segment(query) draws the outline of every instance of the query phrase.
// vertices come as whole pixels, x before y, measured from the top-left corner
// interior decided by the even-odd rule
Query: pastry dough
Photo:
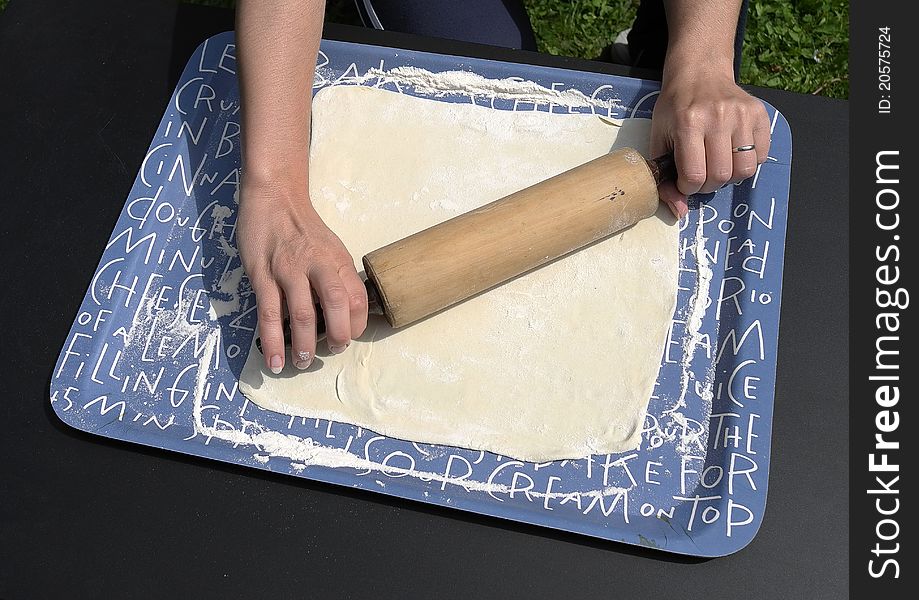
[[[331,355],[321,342],[313,366],[306,372],[296,371],[288,355],[285,370],[277,377],[264,368],[264,359],[253,344],[239,384],[242,392],[256,404],[274,411],[356,424],[387,436],[420,442],[482,449],[523,460],[543,461],[622,451],[637,447],[649,398],[653,391],[675,305],[678,271],[678,227],[665,206],[654,215],[631,228],[404,329],[392,330],[381,317],[372,317],[366,333],[341,355]],[[312,202],[329,227],[339,235],[359,267],[364,253],[547,178],[625,144],[646,153],[650,121],[634,118],[620,122],[588,115],[501,111],[472,104],[450,103],[357,86],[341,86],[320,90],[313,102],[310,183]]]

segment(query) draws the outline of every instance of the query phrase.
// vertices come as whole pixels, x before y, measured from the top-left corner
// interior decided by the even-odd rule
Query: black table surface
[[[688,558],[185,456],[90,436],[63,426],[49,408],[49,382],[55,360],[182,68],[198,42],[233,25],[231,12],[150,0],[60,2],[13,0],[0,19],[0,237],[2,264],[0,450],[0,598],[211,597],[265,597],[662,598],[842,598],[848,584],[848,106],[847,102],[758,88],[751,91],[779,108],[791,125],[794,145],[768,501],[762,528],[749,546],[732,556],[708,560]],[[328,26],[325,37],[625,75],[624,67],[354,28]]]

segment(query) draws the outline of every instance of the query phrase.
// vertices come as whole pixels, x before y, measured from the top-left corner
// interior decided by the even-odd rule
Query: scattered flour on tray
[[[686,332],[683,339],[682,348],[680,388],[680,394],[673,406],[663,412],[661,416],[668,416],[681,427],[679,434],[680,439],[676,449],[682,453],[698,450],[705,451],[706,443],[704,436],[707,428],[694,429],[680,409],[687,407],[686,396],[693,381],[702,400],[706,405],[705,417],[710,414],[713,395],[714,365],[708,366],[701,378],[696,377],[692,369],[692,363],[697,349],[704,341],[704,336],[701,331],[707,309],[713,273],[706,250],[702,216],[700,211],[692,251],[696,264],[696,281],[686,316]],[[674,434],[664,436],[672,438]]]
[[[205,437],[220,439],[235,445],[253,446],[256,450],[252,458],[265,465],[274,456],[289,460],[292,467],[299,472],[310,466],[321,466],[335,468],[347,468],[382,473],[392,477],[409,476],[425,481],[435,481],[440,483],[459,486],[468,491],[478,491],[490,494],[510,494],[514,490],[508,485],[487,481],[483,482],[426,471],[382,464],[360,457],[345,450],[316,444],[311,438],[305,438],[266,429],[256,422],[243,420],[243,429],[228,429],[205,425],[202,418],[203,402],[214,354],[219,344],[219,331],[210,330],[202,353],[198,362],[192,414],[195,431]],[[559,492],[515,491],[539,498],[562,499],[569,498],[575,495],[588,498],[615,496],[629,492],[630,488],[609,486],[598,489],[572,492]]]
[[[512,100],[518,103],[539,104],[547,104],[572,108],[585,108],[604,109],[607,115],[612,115],[614,110],[625,108],[615,99],[602,99],[588,96],[575,88],[559,89],[546,88],[534,82],[517,77],[510,77],[502,79],[490,79],[470,71],[455,70],[436,73],[412,66],[402,66],[387,70],[372,68],[361,76],[347,78],[346,82],[361,84],[376,81],[376,87],[389,83],[413,87],[416,92],[436,97],[451,95],[464,95],[494,99]]]

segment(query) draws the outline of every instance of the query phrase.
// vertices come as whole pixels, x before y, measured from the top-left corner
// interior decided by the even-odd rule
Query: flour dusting
[[[362,76],[348,79],[359,84],[376,80],[376,87],[388,83],[411,86],[417,92],[437,97],[457,94],[483,98],[511,100],[517,103],[543,104],[574,108],[590,108],[603,109],[609,116],[616,110],[624,107],[614,99],[601,99],[589,97],[579,90],[571,88],[561,90],[547,88],[531,81],[515,77],[500,79],[489,79],[473,72],[455,70],[436,73],[412,66],[403,66],[387,70],[371,68]]]
[[[254,446],[253,459],[262,464],[267,464],[271,458],[281,458],[289,461],[294,471],[301,472],[310,466],[321,466],[335,468],[347,468],[382,473],[391,477],[408,476],[427,482],[431,481],[458,486],[467,491],[477,491],[492,494],[511,494],[515,492],[539,498],[569,500],[573,495],[588,498],[600,498],[626,494],[632,489],[613,486],[606,486],[598,489],[570,492],[540,492],[532,490],[523,491],[501,483],[478,481],[426,471],[382,464],[353,454],[343,449],[324,446],[309,439],[266,429],[257,422],[243,420],[241,429],[223,428],[205,425],[202,416],[205,392],[216,350],[219,345],[219,330],[210,330],[197,366],[197,377],[194,391],[192,417],[196,433],[208,438],[220,439],[234,445]]]
[[[210,307],[209,315],[214,319],[234,313],[240,309],[240,286],[244,273],[244,269],[241,265],[233,269],[225,272],[221,277],[215,289],[208,294],[208,299]]]
[[[677,449],[682,453],[690,452],[694,448],[705,450],[704,428],[693,428],[690,422],[680,410],[686,407],[686,395],[693,381],[697,382],[696,389],[702,399],[710,408],[713,395],[714,367],[709,365],[700,379],[696,377],[691,366],[697,349],[704,339],[702,328],[708,304],[713,272],[705,248],[706,237],[704,236],[702,216],[700,212],[692,250],[696,265],[696,282],[690,299],[690,303],[686,318],[686,333],[682,342],[683,354],[680,362],[681,376],[679,398],[673,406],[662,413],[680,425],[682,431]]]

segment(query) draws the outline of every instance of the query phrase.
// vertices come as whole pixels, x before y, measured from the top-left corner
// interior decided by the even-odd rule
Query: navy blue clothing
[[[355,0],[365,25],[381,29],[535,51],[536,47],[535,35],[522,0]],[[667,24],[662,0],[642,0],[628,38],[632,66],[656,69],[662,69],[667,45]],[[747,12],[748,0],[743,0],[735,40],[735,79],[739,74],[741,52]]]

